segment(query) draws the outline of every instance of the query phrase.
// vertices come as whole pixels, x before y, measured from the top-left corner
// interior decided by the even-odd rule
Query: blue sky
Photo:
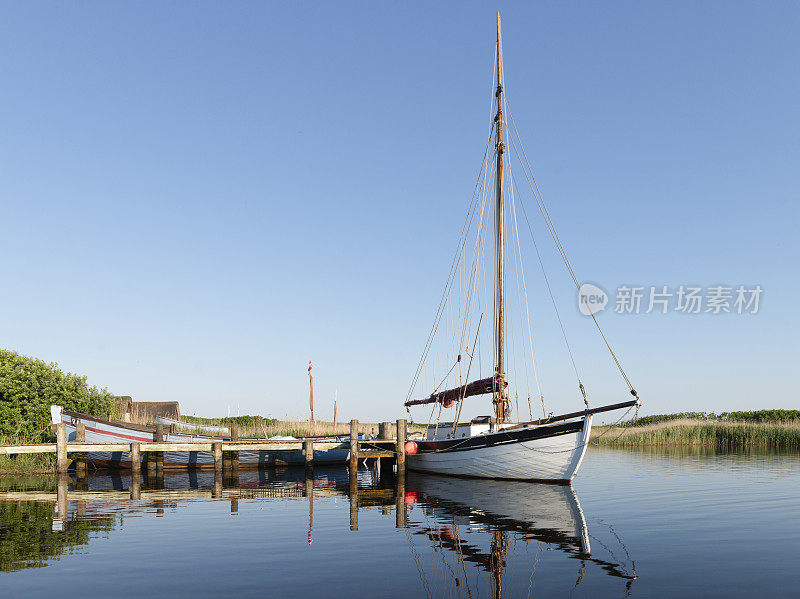
[[[330,418],[334,393],[338,390],[340,419],[397,419],[444,282],[485,144],[496,9],[503,14],[507,94],[542,191],[580,279],[596,282],[613,293],[619,285],[760,285],[765,289],[758,315],[599,315],[649,413],[798,406],[794,391],[797,349],[797,241],[800,135],[799,6],[792,2],[608,3],[149,3],[5,3],[0,6],[0,221],[2,228],[0,345],[89,376],[90,383],[145,401],[178,399],[185,414],[222,415],[228,410],[295,418],[306,413],[306,363],[313,359],[318,416]],[[622,401],[627,393],[591,327],[577,312],[574,290],[562,273],[552,279],[593,402]],[[533,308],[551,410],[578,408],[565,356],[549,313]],[[542,284],[531,276],[528,292],[546,305]],[[478,398],[469,415],[488,411]],[[558,272],[553,250],[545,260]]]

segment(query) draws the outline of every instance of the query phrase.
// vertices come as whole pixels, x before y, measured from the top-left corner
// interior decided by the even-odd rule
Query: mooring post
[[[305,466],[306,470],[313,470],[314,462],[314,453],[313,440],[307,439],[303,441],[303,454],[305,462]]]
[[[140,477],[141,469],[141,447],[140,443],[130,443],[130,456],[131,464],[132,478],[136,479]]]
[[[357,472],[358,460],[358,420],[350,420],[350,452],[349,465],[351,476],[351,478],[354,478],[353,472]]]
[[[214,462],[214,466],[215,472],[222,472],[223,468],[223,461],[222,442],[216,442],[212,444],[212,450]]]
[[[407,422],[404,418],[397,420],[396,452],[397,468],[398,476],[401,472],[405,472],[406,459],[405,450],[405,446],[407,435]]]
[[[391,431],[391,422],[381,422],[379,425],[379,433],[378,437],[382,440],[389,440],[392,438]]]
[[[238,471],[239,465],[239,451],[233,451],[230,453],[231,469],[234,471]],[[230,428],[231,432],[231,442],[239,442],[239,426],[236,424],[232,424]]]
[[[164,451],[160,451],[156,453],[156,461],[157,477],[160,472],[163,477],[164,455]],[[156,427],[155,441],[158,443],[164,443],[164,428],[162,424],[157,424]]]
[[[76,476],[79,479],[83,479],[86,475],[86,453],[82,452],[74,454]],[[76,426],[76,437],[74,441],[84,443],[85,441],[85,424],[82,422],[78,422]]]
[[[56,424],[57,463],[57,469],[58,473],[66,473],[68,469],[69,463],[67,455],[66,436],[66,424],[63,422]]]

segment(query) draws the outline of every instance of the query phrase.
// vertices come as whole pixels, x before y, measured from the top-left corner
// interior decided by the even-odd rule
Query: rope
[[[585,301],[585,296],[580,291],[580,285],[555,229],[533,173],[513,117],[506,99],[506,106],[513,129],[520,146],[527,170],[523,170],[542,214],[564,263],[580,295],[581,299]],[[629,388],[632,395],[637,396],[636,392],[592,311],[590,315],[619,371]],[[530,171],[530,178],[527,177]]]

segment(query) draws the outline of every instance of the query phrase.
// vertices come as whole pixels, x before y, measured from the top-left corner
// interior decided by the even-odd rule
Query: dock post
[[[382,440],[389,440],[392,438],[391,431],[391,422],[381,422],[379,425],[379,433],[378,438]]]
[[[407,421],[404,419],[398,419],[397,424],[396,449],[397,471],[399,476],[401,472],[405,473],[405,465],[406,461],[405,446],[407,435]]]
[[[140,477],[141,469],[141,447],[140,443],[130,443],[130,456],[131,462],[132,478],[136,478]]]
[[[148,482],[156,477],[157,466],[156,461],[156,457],[155,452],[148,451],[146,457],[146,465]]]
[[[63,421],[56,425],[57,462],[57,471],[61,474],[67,472],[69,464],[67,455],[66,436],[66,425]]]
[[[309,471],[313,470],[314,464],[314,455],[313,440],[307,439],[303,441],[303,453],[305,464],[305,469]]]
[[[214,466],[215,472],[222,472],[223,468],[223,461],[222,442],[216,442],[212,444],[212,450],[214,462]]]
[[[358,420],[350,420],[350,452],[349,467],[351,475],[351,478],[354,478],[353,472],[357,472],[358,460]]]
[[[239,468],[239,451],[234,451],[230,453],[231,464],[231,468],[233,472],[237,472]],[[231,442],[239,442],[239,426],[236,424],[232,424],[230,428],[231,432]]]
[[[157,476],[163,476],[164,458],[164,451],[160,451],[155,454],[156,460]],[[164,428],[162,424],[157,424],[156,427],[155,441],[158,443],[164,443]]]
[[[87,453],[81,452],[74,455],[76,475],[77,479],[83,479],[86,475],[86,461]],[[76,426],[76,442],[85,442],[85,424],[82,422],[78,422]]]

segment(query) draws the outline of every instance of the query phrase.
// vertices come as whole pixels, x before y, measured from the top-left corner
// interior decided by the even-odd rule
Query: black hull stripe
[[[584,420],[551,426],[545,426],[494,433],[467,438],[432,441],[417,441],[418,453],[448,453],[473,450],[510,444],[533,440],[550,438],[578,432],[583,430]]]

